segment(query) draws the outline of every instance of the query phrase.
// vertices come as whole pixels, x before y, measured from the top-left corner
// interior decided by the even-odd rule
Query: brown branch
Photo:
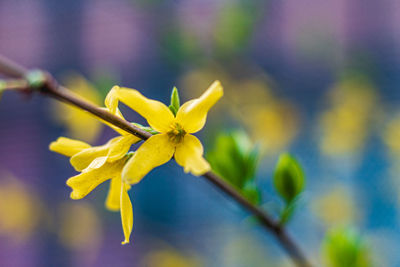
[[[264,211],[250,202],[245,198],[232,186],[216,174],[210,171],[203,175],[204,178],[213,184],[233,199],[254,216],[257,218],[261,225],[272,233],[289,255],[295,264],[300,267],[310,267],[311,265],[294,241],[290,238],[285,230],[279,223],[275,221]],[[98,107],[74,94],[66,88],[60,85],[54,80],[50,74],[46,74],[47,76],[43,85],[38,88],[24,88],[38,91],[41,93],[54,98],[58,100],[75,106],[87,111],[100,118],[144,140],[148,139],[152,134],[147,132],[124,120]],[[0,55],[0,73],[6,76],[25,79],[29,71],[25,68],[10,60]]]

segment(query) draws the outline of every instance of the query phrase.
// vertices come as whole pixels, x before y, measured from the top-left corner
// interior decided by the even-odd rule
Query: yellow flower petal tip
[[[219,80],[215,80],[217,81],[214,81],[210,87],[211,88],[215,88],[223,94],[223,88],[221,82]]]
[[[115,212],[119,212],[120,210],[120,208],[115,206],[111,206],[106,204],[105,206],[108,211]]]
[[[51,142],[49,146],[49,150],[66,156],[70,157],[79,152],[85,149],[90,147],[90,145],[84,142],[64,137],[60,137],[55,141]]]
[[[219,80],[217,80],[213,82],[203,95],[205,96],[209,96],[207,95],[210,94],[214,95],[215,99],[216,99],[215,102],[219,100],[223,95],[224,93],[222,85]]]
[[[110,112],[114,114],[116,111],[118,107],[118,100],[116,97],[115,92],[120,89],[120,87],[116,85],[114,86],[113,86],[107,95],[105,99],[105,104],[107,108],[108,108]]]
[[[83,196],[80,196],[76,191],[75,193],[74,191],[70,193],[70,198],[74,200],[78,200],[83,198]]]
[[[75,188],[74,187],[73,182],[71,179],[71,178],[66,181],[66,185],[72,189],[71,193],[70,194],[70,198],[74,200],[78,200],[83,198],[85,195],[81,193],[78,192],[80,191]]]

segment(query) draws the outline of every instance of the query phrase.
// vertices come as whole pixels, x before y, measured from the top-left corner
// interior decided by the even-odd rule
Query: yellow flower
[[[62,204],[56,209],[59,211],[60,221],[58,227],[59,229],[58,234],[60,243],[64,245],[65,247],[76,251],[77,252],[82,252],[90,254],[90,260],[94,260],[101,245],[102,241],[102,225],[99,219],[99,217],[94,206],[84,201],[75,203],[68,202]],[[79,217],[79,220],[75,219]]]
[[[327,110],[323,112],[319,119],[319,126],[321,135],[319,144],[321,152],[328,156],[334,156],[353,155],[362,150],[365,142],[369,136],[370,129],[379,112],[376,89],[367,78],[361,75],[352,75],[338,82],[333,88],[330,94],[330,106]]]
[[[100,184],[110,179],[110,187],[106,202],[106,206],[109,210],[120,211],[125,240],[121,244],[128,243],[133,224],[132,205],[127,192],[130,188],[129,183],[133,184],[138,182],[152,169],[170,160],[174,154],[177,162],[184,167],[186,172],[190,172],[196,175],[200,175],[210,170],[209,164],[203,157],[203,147],[199,140],[191,134],[201,130],[205,124],[208,111],[223,95],[223,90],[219,82],[214,82],[210,87],[200,98],[189,101],[179,108],[175,117],[171,110],[163,104],[157,101],[148,99],[135,90],[114,86],[110,91],[105,100],[106,110],[119,117],[123,118],[118,108],[118,100],[122,101],[146,118],[152,128],[161,133],[151,137],[141,145],[137,152],[128,154],[131,145],[141,140],[140,139],[104,121],[103,122],[117,131],[121,135],[112,139],[104,145],[93,147],[83,142],[62,137],[50,144],[50,150],[54,151],[69,157],[71,165],[81,173],[67,180],[67,185],[72,188],[71,199],[82,199]]]
[[[313,212],[322,222],[326,226],[331,226],[345,224],[356,223],[361,217],[361,213],[360,208],[358,208],[348,188],[343,185],[331,185],[328,191],[321,194],[313,201],[311,207]]]
[[[137,183],[149,172],[154,168],[168,162],[174,156],[177,163],[184,167],[185,172],[190,172],[197,176],[201,175],[210,170],[210,165],[203,157],[203,147],[200,141],[192,134],[201,130],[205,124],[208,111],[223,95],[223,89],[219,81],[215,81],[201,97],[187,102],[180,107],[175,116],[171,110],[161,102],[149,99],[145,97],[136,90],[127,88],[115,88],[114,93],[119,100],[136,111],[146,119],[151,127],[161,133],[152,136],[142,144],[127,163],[122,173],[123,180],[131,184]]]
[[[42,223],[41,218],[45,217],[44,210],[41,201],[33,190],[25,185],[25,184],[12,175],[6,172],[0,172],[0,194],[1,198],[0,205],[0,234],[9,237],[13,241],[17,243],[27,241]]]
[[[93,147],[83,142],[62,137],[59,138],[50,144],[50,150],[70,157],[71,164],[77,171],[81,171],[81,173],[68,179],[66,183],[72,190],[70,197],[73,199],[82,199],[100,184],[111,179],[109,190],[105,205],[108,210],[115,211],[120,211],[122,224],[125,238],[122,244],[129,243],[129,237],[131,233],[133,225],[133,220],[132,205],[128,193],[130,186],[121,180],[121,174],[126,162],[129,157],[127,153],[130,147],[137,137],[129,136],[120,136],[112,139],[106,144],[102,146]]]
[[[112,139],[104,145],[92,147],[88,144],[77,140],[73,140],[62,136],[50,144],[50,150],[64,155],[70,157],[70,163],[80,174],[70,178],[67,181],[67,185],[71,187],[72,191],[70,197],[73,199],[82,199],[100,184],[110,179],[110,187],[106,201],[106,208],[113,211],[120,211],[125,240],[121,243],[125,244],[129,242],[129,237],[132,231],[133,221],[132,205],[127,192],[131,186],[122,181],[121,174],[126,162],[131,155],[127,154],[132,144],[141,140],[137,137],[123,131],[114,126],[109,125],[122,135]],[[114,87],[106,98],[105,103],[108,111],[118,116],[122,117],[118,109],[118,99],[113,97]]]
[[[399,158],[400,156],[400,113],[395,115],[395,117],[391,119],[384,130],[383,134],[383,140],[388,149],[391,154],[390,155],[395,158]]]
[[[191,253],[185,253],[181,251],[175,250],[174,248],[166,247],[167,248],[162,248],[151,251],[147,254],[143,258],[141,266],[152,267],[198,267],[205,266],[204,262],[198,256]]]
[[[54,110],[55,120],[62,123],[66,128],[69,136],[90,142],[95,140],[101,132],[101,123],[91,114],[78,108],[58,102],[54,106]],[[74,93],[88,100],[97,105],[101,105],[101,100],[100,95],[96,88],[80,75],[75,74],[69,76],[64,80],[67,87],[72,89]]]

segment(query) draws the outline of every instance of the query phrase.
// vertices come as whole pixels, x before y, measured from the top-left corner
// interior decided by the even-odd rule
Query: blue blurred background
[[[397,0],[274,1],[206,0],[169,1],[155,0],[87,0],[83,1],[17,0],[0,0],[0,53],[28,67],[47,69],[66,85],[100,105],[113,84],[139,89],[146,96],[168,103],[172,86],[177,86],[184,101],[198,96],[217,78],[225,88],[225,98],[212,109],[205,129],[199,134],[207,151],[211,149],[217,132],[235,129],[245,130],[264,155],[256,176],[262,191],[265,208],[273,210],[279,201],[272,187],[273,168],[280,152],[291,151],[302,164],[307,177],[307,185],[300,206],[288,227],[291,234],[317,266],[321,265],[320,245],[326,230],[336,225],[354,225],[368,241],[376,266],[400,266],[399,241],[400,143],[399,36],[400,5]],[[102,184],[84,200],[71,201],[65,179],[76,174],[66,158],[48,150],[48,144],[59,136],[83,139],[96,146],[117,135],[110,129],[52,100],[37,95],[27,97],[6,91],[0,103],[0,266],[147,266],[151,267],[184,266],[290,266],[288,260],[271,235],[255,225],[244,211],[205,181],[185,174],[173,161],[154,170],[130,191],[134,207],[134,230],[131,244],[121,247],[122,233],[119,214],[106,211],[103,206],[108,185]],[[123,107],[123,112],[130,121],[145,123],[137,114]]]

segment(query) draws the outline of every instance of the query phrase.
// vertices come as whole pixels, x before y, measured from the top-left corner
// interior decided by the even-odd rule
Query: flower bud
[[[26,80],[27,80],[30,87],[36,89],[41,87],[45,84],[46,80],[46,75],[43,71],[36,69],[29,71],[26,75]]]
[[[178,109],[179,111],[180,105],[180,100],[178,90],[176,87],[174,87],[171,94],[171,102],[169,108],[173,113],[176,116]]]
[[[301,167],[299,163],[289,154],[286,153],[281,155],[279,159],[275,170],[274,177],[274,185],[276,189],[280,195],[287,203],[291,203],[303,190],[305,181],[304,175]]]

